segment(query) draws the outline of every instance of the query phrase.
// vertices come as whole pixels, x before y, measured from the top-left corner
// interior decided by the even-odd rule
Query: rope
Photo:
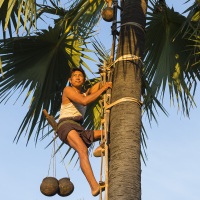
[[[61,161],[65,168],[68,176],[70,178],[67,168],[67,167],[64,161],[61,151],[59,150],[60,155],[62,159],[62,161]],[[58,148],[58,144],[56,140],[56,144]]]
[[[120,56],[118,59],[117,58],[113,64],[117,63],[118,61],[129,60],[140,60],[140,57],[137,56],[132,54],[128,54]]]
[[[144,27],[140,24],[135,22],[126,22],[128,23],[121,24],[120,27],[127,25],[131,25],[135,26],[139,28],[145,33],[146,32]]]
[[[48,176],[50,175],[51,163],[52,159],[54,159],[54,153],[54,148],[53,146],[52,151],[50,162],[49,165],[47,177]],[[53,167],[53,176],[55,176],[54,165],[54,160],[53,161],[52,165]]]
[[[120,99],[119,99],[112,103],[106,106],[105,105],[105,109],[109,109],[115,105],[119,104],[119,103],[127,101],[136,103],[137,104],[141,107],[142,106],[142,102],[135,98],[129,97],[124,97]]]
[[[44,108],[43,113],[45,116],[48,122],[51,126],[53,128],[55,137],[53,139],[53,144],[52,155],[50,161],[48,172],[48,176],[49,175],[51,163],[52,158],[53,160],[53,175],[56,176],[56,162],[55,151],[56,153],[55,146],[55,142],[58,148],[58,145],[56,139],[59,136],[56,133],[56,132],[60,126],[58,126],[56,121],[55,120],[53,116],[49,115],[47,111]],[[65,168],[68,176],[70,179],[68,171],[63,159],[61,160],[63,161],[61,161]],[[61,158],[63,158],[60,150],[59,150]]]
[[[55,149],[55,139],[54,137],[53,150],[53,159],[52,157],[53,161],[53,167],[54,173],[54,177],[56,177],[56,162]]]
[[[141,31],[142,29],[143,33],[146,33],[146,31],[144,27],[144,26],[141,25],[141,24],[134,22],[127,22],[123,24],[120,25],[120,26],[113,28],[112,26],[112,31],[117,31],[118,28],[124,26],[128,25],[132,25],[138,27]],[[112,21],[116,23],[117,23],[116,19],[115,21]]]
[[[120,61],[127,61],[138,60],[142,62],[141,57],[135,56],[137,55],[129,54],[125,54],[127,55],[123,55],[121,56],[113,62],[106,67],[107,70],[111,70],[110,69],[113,65],[115,68],[115,64]]]

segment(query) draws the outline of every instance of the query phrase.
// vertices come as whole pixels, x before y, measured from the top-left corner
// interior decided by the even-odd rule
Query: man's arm
[[[97,83],[90,88],[88,90],[86,93],[88,95],[92,94],[96,92],[100,89],[100,85],[101,85],[99,81],[98,83]]]
[[[82,105],[87,105],[95,100],[105,91],[109,88],[112,88],[112,82],[106,82],[101,88],[93,90],[93,93],[91,93],[87,96],[83,96],[83,94],[76,93],[76,92],[73,88],[69,87],[65,87],[63,94],[66,97],[73,101],[78,103]],[[97,87],[96,85],[95,88]]]

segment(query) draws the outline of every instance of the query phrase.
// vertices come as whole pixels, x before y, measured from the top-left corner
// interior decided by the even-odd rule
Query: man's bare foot
[[[105,151],[104,147],[102,147],[101,145],[95,149],[93,153],[94,156],[97,157],[101,157],[101,155],[104,155]]]
[[[93,190],[92,193],[93,196],[96,196],[100,194],[100,191],[104,191],[105,189],[105,183],[104,182],[100,182],[97,188],[98,189]]]

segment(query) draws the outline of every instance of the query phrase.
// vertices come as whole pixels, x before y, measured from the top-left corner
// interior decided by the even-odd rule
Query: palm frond
[[[195,44],[192,41],[187,39],[180,34],[177,35],[177,33],[182,26],[185,20],[185,17],[176,12],[172,9],[169,9],[166,5],[161,12],[157,13],[152,12],[148,14],[148,18],[146,38],[145,61],[145,70],[144,72],[152,88],[152,92],[157,96],[160,95],[163,99],[166,87],[168,86],[172,102],[176,101],[179,107],[182,107],[183,112],[185,112],[188,116],[189,112],[189,107],[194,104],[193,98],[191,94],[191,88],[192,80],[185,80],[184,77],[186,77],[188,72],[188,68],[187,63],[189,56],[191,56],[191,52],[187,48],[187,47]]]
[[[65,32],[66,33],[68,33],[69,29],[71,31],[78,32],[81,36],[81,33],[89,33],[97,23],[101,17],[100,12],[102,8],[105,4],[105,2],[100,0],[89,1],[87,0],[82,0],[80,1],[75,1],[70,4],[69,5],[67,9],[59,6],[58,5],[51,1],[52,6],[46,5],[36,4],[39,8],[37,11],[37,17],[43,18],[42,17],[43,14],[53,14],[55,19],[53,20],[56,24],[61,26]]]
[[[186,9],[184,13],[190,12],[189,13],[186,19],[178,33],[183,33],[183,37],[185,37],[189,40],[193,41],[193,44],[195,44],[188,47],[187,48],[192,52],[191,56],[188,61],[188,66],[193,66],[190,68],[193,72],[193,68],[195,65],[199,65],[199,54],[200,50],[199,49],[200,39],[199,34],[200,36],[200,5],[198,1],[195,1],[192,6],[191,6],[187,9]],[[199,80],[199,74],[196,74],[196,75]]]
[[[101,9],[105,4],[106,3],[100,0],[96,1],[96,0],[89,1],[91,0],[82,0],[81,3],[84,2],[79,9],[77,14],[70,23],[66,30],[65,29],[65,33],[68,33],[72,28],[74,26],[76,27],[76,31],[81,31],[81,29],[84,29],[84,31],[89,31],[84,28],[87,27],[87,29],[92,30],[93,26],[96,25],[97,21],[98,21],[100,16],[99,12]],[[77,27],[75,26],[76,24],[77,26]]]
[[[0,77],[1,88],[0,95],[0,101],[6,102],[16,90],[21,89],[20,95],[23,93],[27,93],[24,101],[26,103],[27,99],[31,100],[30,107],[20,127],[15,139],[18,141],[23,131],[29,128],[28,138],[28,142],[38,121],[37,133],[36,131],[35,141],[37,141],[40,129],[44,124],[44,118],[41,113],[42,109],[46,109],[48,111],[54,116],[58,112],[61,101],[61,93],[67,82],[72,67],[78,67],[81,65],[89,69],[83,59],[91,59],[83,53],[90,51],[83,47],[85,38],[73,34],[69,34],[64,41],[60,42],[60,27],[55,26],[55,27],[39,33],[35,36],[19,37],[11,39],[7,39],[6,41],[1,40],[0,47],[1,51],[0,53],[3,67],[4,75]],[[29,123],[31,127],[28,127]]]
[[[9,34],[11,38],[12,36],[12,31],[13,33],[12,27],[14,27],[17,35],[19,30],[19,29],[22,24],[25,30],[29,33],[30,33],[30,28],[34,25],[35,27],[36,21],[36,7],[35,0],[2,0],[0,4],[0,24],[2,24],[2,30],[4,30],[5,31],[8,27]],[[6,34],[4,33],[3,32],[3,37],[6,38]]]

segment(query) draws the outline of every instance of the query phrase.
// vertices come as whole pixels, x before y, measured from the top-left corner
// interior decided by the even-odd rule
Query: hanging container
[[[68,196],[74,191],[74,186],[72,182],[71,183],[70,178],[63,178],[58,181],[59,182],[59,186],[58,195],[63,196],[61,197]]]
[[[113,21],[114,13],[114,12],[113,8],[109,7],[107,7],[103,9],[101,14],[103,19],[107,22],[109,22]]]
[[[45,195],[46,196],[53,196],[58,192],[59,188],[59,184],[57,179],[53,177],[47,177],[45,178],[44,178],[40,186],[40,189],[41,193]]]

